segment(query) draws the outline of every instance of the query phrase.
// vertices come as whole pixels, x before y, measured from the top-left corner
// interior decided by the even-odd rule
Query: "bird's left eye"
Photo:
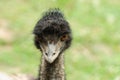
[[[68,35],[67,34],[63,35],[60,39],[62,41],[66,41],[68,39]]]

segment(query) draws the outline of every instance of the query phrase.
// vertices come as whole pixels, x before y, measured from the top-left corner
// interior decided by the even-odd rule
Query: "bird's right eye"
[[[36,41],[37,40],[41,40],[41,37],[37,36],[35,36]]]

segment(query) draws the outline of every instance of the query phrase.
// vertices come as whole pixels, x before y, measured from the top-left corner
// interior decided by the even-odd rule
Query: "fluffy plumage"
[[[44,36],[43,33],[49,34],[53,35],[51,34],[56,34],[58,37],[65,34],[69,34],[69,39],[70,40],[66,41],[66,48],[68,48],[70,46],[72,38],[71,35],[71,30],[69,26],[69,23],[65,20],[64,16],[60,10],[55,8],[56,9],[51,9],[44,13],[43,17],[38,21],[34,29],[33,33],[37,36],[38,36],[38,38],[35,37],[35,38],[34,42],[36,47],[39,49],[40,49],[40,45],[39,47],[40,43],[38,42],[39,38],[38,40],[39,37],[41,38],[45,37]]]
[[[40,69],[39,74],[38,80],[65,80],[64,63],[64,54],[62,52],[68,48],[71,44],[72,37],[71,34],[71,30],[69,24],[66,20],[64,16],[60,10],[58,9],[52,9],[48,10],[48,11],[44,13],[43,17],[38,21],[33,31],[34,36],[35,34],[34,40],[35,46],[39,49],[40,49],[42,53]]]

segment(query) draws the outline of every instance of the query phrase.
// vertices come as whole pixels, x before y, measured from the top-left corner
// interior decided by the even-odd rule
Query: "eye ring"
[[[66,41],[68,39],[68,35],[66,34],[64,35],[60,38],[62,42],[63,41]]]

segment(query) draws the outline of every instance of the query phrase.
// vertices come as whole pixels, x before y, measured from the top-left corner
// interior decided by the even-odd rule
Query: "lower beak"
[[[52,63],[53,61],[51,57],[48,57],[47,60],[49,63]]]

